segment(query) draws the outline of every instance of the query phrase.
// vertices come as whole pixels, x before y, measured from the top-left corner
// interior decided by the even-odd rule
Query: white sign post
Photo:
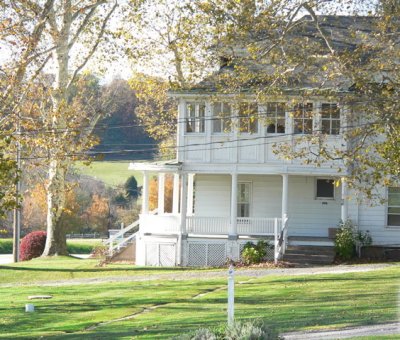
[[[234,269],[233,265],[230,265],[228,273],[228,326],[233,326],[234,322]]]

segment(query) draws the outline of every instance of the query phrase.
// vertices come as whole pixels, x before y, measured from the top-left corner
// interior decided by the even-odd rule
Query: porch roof
[[[166,172],[177,172],[181,170],[182,168],[182,162],[178,162],[177,160],[169,160],[165,161],[145,162],[142,162],[130,163],[128,169],[130,170],[145,171]]]

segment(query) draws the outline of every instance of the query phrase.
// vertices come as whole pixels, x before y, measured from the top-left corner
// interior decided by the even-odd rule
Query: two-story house
[[[221,265],[229,258],[237,260],[245,243],[267,237],[272,245],[270,258],[281,259],[288,244],[332,247],[333,242],[329,234],[330,228],[336,228],[340,220],[351,219],[360,230],[369,230],[375,245],[387,245],[400,244],[400,218],[399,207],[400,191],[396,188],[382,188],[388,199],[387,204],[371,206],[357,202],[355,193],[348,191],[342,163],[333,161],[318,165],[306,164],[300,159],[286,159],[277,151],[277,145],[284,143],[288,145],[294,144],[296,138],[319,131],[326,135],[326,143],[342,147],[349,147],[342,137],[342,132],[346,125],[346,106],[338,101],[331,101],[320,95],[309,95],[305,98],[300,90],[293,88],[280,95],[275,95],[259,103],[250,91],[237,102],[233,95],[217,93],[208,81],[201,86],[170,93],[178,102],[177,151],[176,160],[151,163],[132,163],[129,168],[143,171],[142,208],[139,231],[136,236],[136,261],[137,265],[184,266],[206,266]],[[159,197],[157,215],[149,211],[149,180],[155,173],[158,177]],[[164,207],[165,174],[173,175],[173,211],[166,213]],[[347,19],[335,21],[338,31],[355,22]],[[330,23],[330,29],[335,30],[335,24]]]

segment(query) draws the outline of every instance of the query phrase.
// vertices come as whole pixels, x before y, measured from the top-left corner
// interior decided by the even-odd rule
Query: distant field
[[[78,170],[81,174],[88,175],[101,180],[108,185],[113,186],[121,185],[125,183],[127,179],[131,176],[135,176],[139,186],[143,185],[142,184],[142,175],[140,171],[127,170],[130,162],[126,161],[96,161],[87,166],[80,162],[76,162],[76,166]]]

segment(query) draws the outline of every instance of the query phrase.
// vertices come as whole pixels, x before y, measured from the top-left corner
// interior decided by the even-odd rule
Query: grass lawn
[[[123,185],[130,176],[135,176],[139,187],[142,185],[142,175],[140,171],[127,170],[130,162],[126,161],[96,161],[87,166],[80,162],[76,162],[76,166],[78,171],[83,174],[96,178],[103,181],[108,185],[112,186]]]
[[[70,254],[89,254],[92,252],[93,248],[103,243],[100,239],[68,239],[67,242],[67,247]],[[12,254],[13,240],[11,239],[0,239],[0,254]]]
[[[197,271],[199,279],[104,283],[89,285],[73,285],[44,287],[33,283],[23,287],[1,287],[2,301],[0,312],[0,338],[36,338],[43,335],[46,339],[137,339],[166,339],[172,336],[201,327],[217,327],[226,321],[226,290],[217,290],[226,286],[226,279],[208,279],[202,276],[202,271]],[[398,305],[400,265],[384,269],[362,273],[331,274],[303,276],[271,276],[255,279],[237,277],[235,291],[236,319],[264,318],[271,327],[281,332],[286,331],[365,325],[398,321]],[[173,271],[167,268],[137,268],[126,265],[113,265],[95,269],[89,261],[65,259],[40,260],[25,264],[33,279],[44,278],[42,272],[52,279],[64,277],[80,277],[84,272],[95,276],[119,275]],[[0,283],[21,281],[29,282],[29,276],[24,275],[25,269],[21,269],[22,264],[3,266],[0,270]],[[37,311],[32,314],[25,313],[23,308],[30,294],[50,294],[54,296],[51,300],[33,300]],[[152,306],[159,307],[118,322],[119,318],[130,316]],[[105,321],[109,322],[91,330],[86,328]],[[200,293],[207,294],[193,298]]]

